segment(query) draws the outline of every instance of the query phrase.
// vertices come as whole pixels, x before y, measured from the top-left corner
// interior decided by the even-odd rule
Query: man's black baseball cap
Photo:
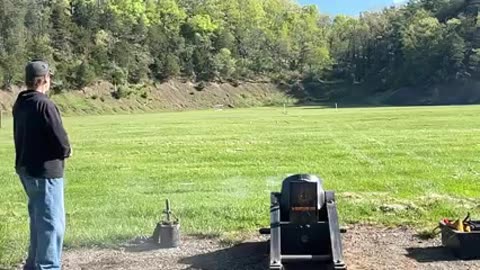
[[[49,69],[49,66],[47,62],[39,60],[34,60],[27,63],[25,70],[26,82],[34,82],[35,78],[45,76],[49,74],[52,74]]]

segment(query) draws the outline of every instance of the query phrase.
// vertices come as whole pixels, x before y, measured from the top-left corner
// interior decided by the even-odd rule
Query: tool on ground
[[[271,192],[270,228],[260,228],[260,234],[270,234],[270,258],[269,269],[274,270],[282,269],[289,264],[302,265],[320,264],[321,269],[347,270],[343,255],[343,251],[334,191],[323,191],[322,181],[314,175],[300,174],[287,177],[282,184],[282,189],[280,193],[276,192]]]
[[[177,248],[180,244],[180,225],[179,220],[175,214],[171,211],[170,202],[167,198],[166,203],[166,208],[163,212],[165,215],[165,219],[159,222],[156,227],[153,234],[153,239],[154,243],[159,244],[163,248]]]
[[[480,223],[471,220],[470,213],[468,213],[466,217],[463,220],[457,219],[455,221],[451,221],[445,217],[442,221],[444,225],[459,232],[465,232],[480,231]]]

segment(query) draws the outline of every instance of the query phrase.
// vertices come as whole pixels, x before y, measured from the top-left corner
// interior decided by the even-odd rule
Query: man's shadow
[[[209,253],[197,255],[181,259],[178,263],[189,265],[188,269],[203,270],[264,270],[269,268],[269,241],[265,241],[263,242],[249,242],[238,244],[232,247]],[[320,265],[313,263],[301,263],[299,264],[290,264],[284,265],[286,270],[320,270],[333,269],[333,265]]]
[[[180,259],[179,263],[190,265],[190,269],[215,270],[232,269],[265,270],[268,266],[269,251],[268,242],[247,242],[245,243],[238,244],[231,247],[209,253],[197,255]]]

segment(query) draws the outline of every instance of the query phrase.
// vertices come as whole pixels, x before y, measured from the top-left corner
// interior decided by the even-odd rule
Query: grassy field
[[[68,162],[66,192],[67,225],[66,246],[71,248],[86,245],[109,245],[138,235],[151,234],[161,214],[165,197],[170,199],[174,210],[181,217],[183,233],[222,234],[231,236],[239,232],[255,232],[259,227],[268,226],[269,210],[269,192],[280,188],[281,181],[290,173],[314,173],[324,178],[326,188],[336,190],[342,223],[372,222],[390,225],[406,224],[423,228],[433,228],[441,217],[462,217],[469,211],[478,216],[480,212],[478,207],[480,162],[480,106],[460,107],[385,108],[327,109],[313,107],[288,109],[286,116],[281,108],[268,108],[113,116],[71,117],[64,118],[74,149],[74,157]],[[10,265],[20,259],[26,247],[27,234],[26,198],[13,169],[14,154],[12,141],[11,118],[7,120],[0,132],[0,265]]]

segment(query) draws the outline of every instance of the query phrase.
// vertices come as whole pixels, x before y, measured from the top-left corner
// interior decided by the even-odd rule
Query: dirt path
[[[268,249],[266,238],[256,237],[249,241],[230,247],[222,246],[217,240],[207,239],[185,238],[180,248],[171,250],[160,250],[148,243],[141,241],[127,245],[117,250],[82,250],[66,251],[64,259],[65,270],[93,270],[97,269],[134,270],[142,269],[149,270],[157,269],[166,270],[189,269],[215,270],[226,269],[245,269],[249,270],[262,269],[267,269]],[[411,269],[434,270],[452,269],[461,270],[467,270],[480,269],[480,261],[463,261],[457,260],[446,250],[442,248],[439,239],[424,241],[416,237],[413,231],[401,228],[393,229],[385,229],[362,226],[354,226],[349,228],[347,233],[343,235],[343,240],[346,259],[349,270],[362,270],[366,269],[379,270]]]

